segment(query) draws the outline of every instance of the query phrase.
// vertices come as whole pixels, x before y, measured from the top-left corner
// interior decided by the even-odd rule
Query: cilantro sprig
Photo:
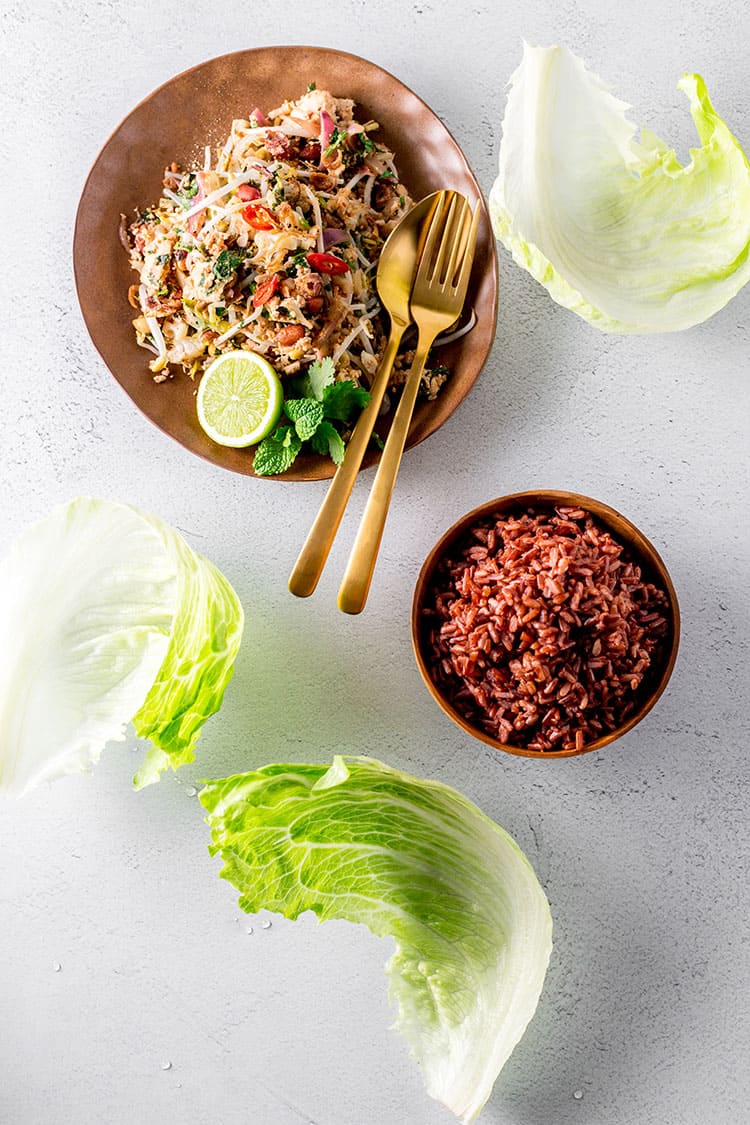
[[[257,475],[276,475],[285,472],[294,462],[305,442],[309,442],[313,451],[322,456],[330,456],[337,466],[344,460],[345,444],[336,424],[348,424],[370,402],[370,393],[350,380],[336,381],[333,361],[327,357],[310,365],[304,377],[296,382],[295,391],[298,397],[286,399],[283,408],[286,418],[274,431],[259,444],[255,452],[254,469]]]
[[[302,396],[322,402],[325,387],[333,384],[335,380],[335,366],[331,357],[326,357],[310,365],[302,381],[301,390]]]

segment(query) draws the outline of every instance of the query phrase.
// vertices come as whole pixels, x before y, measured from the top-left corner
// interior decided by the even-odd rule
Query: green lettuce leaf
[[[202,723],[219,708],[241,638],[244,614],[233,590],[214,566],[194,553],[172,528],[126,504],[83,498],[60,507],[21,534],[0,566],[0,791],[19,796],[45,780],[84,769],[98,760],[106,741],[123,740],[127,723],[133,716],[137,732],[155,743],[135,781],[138,787],[158,779],[160,769],[190,761]]]
[[[690,150],[690,161],[683,167],[671,148],[647,130],[636,140],[637,127],[626,117],[629,106],[615,98],[581,60],[565,48],[525,47],[522,63],[513,76],[503,126],[499,174],[489,198],[494,231],[518,263],[546,287],[553,299],[604,331],[626,333],[646,333],[682,330],[705,320],[726,305],[750,278],[750,166],[740,145],[711,104],[704,80],[696,74],[686,74],[677,85],[688,98],[701,146]]]
[[[133,782],[138,789],[157,781],[162,770],[168,767],[175,769],[194,760],[194,748],[205,720],[220,709],[226,688],[232,677],[244,626],[242,607],[230,583],[213,564],[192,550],[178,533],[157,517],[144,516],[159,531],[164,548],[169,552],[177,574],[177,596],[167,652],[154,682],[141,707],[132,720],[137,735],[153,742]]]
[[[207,783],[201,794],[212,832],[211,852],[225,861],[221,874],[240,891],[240,907],[249,912],[265,908],[293,918],[312,910],[322,922],[335,917],[367,925],[375,935],[394,937],[397,950],[387,966],[391,997],[400,1004],[397,1025],[420,1063],[427,1091],[467,1123],[475,1119],[489,1095],[496,1077],[537,1007],[551,950],[551,920],[548,902],[528,861],[512,839],[465,797],[445,785],[416,778],[367,758],[335,758],[332,765],[270,765],[257,771]]]

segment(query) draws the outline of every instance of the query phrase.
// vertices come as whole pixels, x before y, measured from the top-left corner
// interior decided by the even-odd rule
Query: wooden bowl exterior
[[[467,733],[498,750],[520,756],[547,760],[573,757],[603,748],[634,728],[654,706],[667,686],[675,664],[679,647],[680,617],[677,596],[667,568],[653,545],[633,523],[614,509],[594,499],[572,492],[549,490],[533,490],[504,496],[473,509],[450,527],[435,545],[422,566],[414,592],[411,621],[412,643],[419,670],[430,693],[443,711]],[[628,547],[639,562],[645,577],[652,580],[666,591],[669,602],[669,632],[664,663],[651,689],[631,716],[616,729],[586,745],[580,750],[538,751],[503,743],[471,723],[452,706],[432,679],[424,650],[423,609],[436,566],[473,524],[496,513],[520,512],[527,508],[550,508],[556,506],[579,507],[589,512],[622,543]]]

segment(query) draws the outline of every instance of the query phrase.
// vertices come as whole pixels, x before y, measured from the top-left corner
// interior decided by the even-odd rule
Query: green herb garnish
[[[213,265],[213,272],[216,277],[222,280],[228,279],[237,269],[244,260],[244,254],[236,251],[225,249],[218,256]]]
[[[323,408],[326,418],[347,423],[360,410],[370,402],[370,395],[368,391],[358,386],[352,380],[345,380],[327,385],[323,392]]]
[[[324,411],[323,404],[314,398],[290,399],[284,403],[284,410],[288,417],[294,424],[297,435],[303,441],[311,439],[324,419]]]
[[[345,453],[344,443],[340,435],[333,425],[327,421],[322,421],[316,430],[311,441],[313,450],[318,454],[324,456],[328,454],[337,466],[343,462]]]
[[[339,130],[338,127],[334,127],[329,144],[323,153],[324,158],[333,154],[337,147],[341,145],[347,135]]]
[[[199,187],[197,178],[193,173],[184,177],[178,194],[182,204],[185,209],[189,209],[191,200],[198,194]]]
[[[322,456],[329,455],[336,465],[340,465],[344,459],[345,445],[335,423],[348,423],[370,400],[370,393],[350,380],[335,381],[335,368],[330,356],[310,365],[305,376],[292,384],[300,397],[289,399],[284,403],[284,412],[292,425],[283,424],[257,446],[253,468],[258,475],[274,475],[285,472],[295,460],[304,442],[309,441],[314,452]]]
[[[256,449],[253,466],[255,473],[260,476],[281,474],[291,466],[301,449],[302,443],[293,426],[281,426],[261,442]]]
[[[307,373],[303,381],[302,394],[306,397],[313,398],[323,402],[324,388],[335,381],[335,367],[331,357],[327,357],[315,362],[308,367]]]

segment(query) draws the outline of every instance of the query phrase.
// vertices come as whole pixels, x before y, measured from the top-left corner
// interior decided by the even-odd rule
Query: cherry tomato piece
[[[324,253],[311,253],[307,254],[307,261],[311,268],[319,273],[332,275],[345,273],[350,271],[350,266],[346,261],[335,255],[323,252]]]

